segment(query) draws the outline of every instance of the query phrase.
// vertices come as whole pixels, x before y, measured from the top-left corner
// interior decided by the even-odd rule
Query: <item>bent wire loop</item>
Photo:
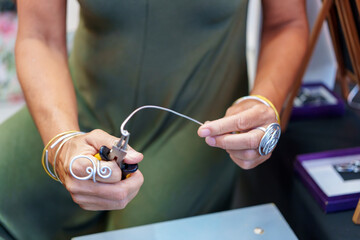
[[[112,171],[110,167],[106,166],[101,167],[100,165],[100,161],[97,161],[97,164],[95,164],[94,160],[88,156],[84,155],[80,155],[76,156],[71,160],[69,168],[70,170],[71,175],[75,178],[79,180],[87,180],[91,178],[93,178],[93,181],[96,182],[96,174],[101,178],[105,179],[110,177],[112,173]],[[73,171],[72,167],[74,162],[78,159],[81,159],[79,158],[84,158],[89,160],[92,164],[92,167],[88,166],[87,168],[86,166],[86,172],[88,175],[84,177],[77,176]]]
[[[110,177],[112,173],[111,167],[105,166],[101,167],[101,162],[94,157],[92,158],[88,156],[84,155],[79,155],[72,158],[69,167],[70,173],[75,179],[82,180],[87,180],[92,178],[95,183],[97,174],[101,178],[105,179]],[[149,108],[163,110],[174,114],[194,122],[200,125],[204,124],[190,117],[170,109],[154,105],[145,105],[134,110],[124,121],[121,125],[120,128],[121,137],[119,141],[116,145],[116,147],[122,147],[118,145],[122,142],[121,139],[126,138],[125,147],[126,148],[130,133],[124,129],[127,123],[135,114],[141,110]],[[74,173],[73,168],[75,161],[83,158],[87,159],[91,162],[91,166],[86,167],[85,171],[88,175],[83,177],[79,176]],[[84,164],[80,164],[81,167]]]

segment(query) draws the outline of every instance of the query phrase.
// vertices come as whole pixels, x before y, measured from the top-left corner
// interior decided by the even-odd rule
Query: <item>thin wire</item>
[[[204,124],[190,117],[170,109],[154,105],[145,105],[134,110],[124,121],[121,125],[120,130],[121,134],[124,136],[128,136],[129,134],[129,132],[125,130],[124,131],[125,126],[129,120],[133,117],[134,114],[141,110],[148,108],[152,108],[161,110],[169,112],[179,116],[187,119],[196,123],[200,125],[202,125]]]
[[[347,100],[347,101],[349,105],[350,106],[357,109],[360,109],[360,103],[356,102],[354,101],[356,100],[354,100],[359,91],[359,89],[358,85],[355,85],[348,95]]]
[[[71,139],[79,135],[82,135],[86,133],[80,132],[76,132],[66,137],[68,138],[62,139],[62,140],[61,144],[60,144],[55,153],[53,163],[53,172],[57,180],[62,184],[63,184],[59,177],[58,176],[56,169],[56,163],[58,155],[64,144]],[[56,146],[57,145],[50,147],[52,148]]]

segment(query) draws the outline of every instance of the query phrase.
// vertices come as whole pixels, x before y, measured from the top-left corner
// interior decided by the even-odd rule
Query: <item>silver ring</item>
[[[258,129],[264,132],[265,134],[266,130],[264,127],[258,127],[255,129]]]
[[[268,154],[272,152],[276,146],[280,137],[281,133],[281,129],[279,124],[277,123],[273,123],[268,126],[267,127],[266,129],[262,127],[258,127],[257,129],[264,131],[264,135],[261,140],[259,146],[258,150],[260,155],[263,156]]]

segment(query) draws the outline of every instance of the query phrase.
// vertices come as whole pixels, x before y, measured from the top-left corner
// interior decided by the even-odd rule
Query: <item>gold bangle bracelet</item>
[[[264,97],[260,95],[251,95],[249,96],[245,96],[238,99],[233,103],[236,104],[242,101],[247,100],[256,100],[266,105],[267,106],[272,108],[275,113],[278,124],[280,125],[280,118],[279,114],[277,110],[271,101]]]
[[[67,137],[61,140],[61,144],[58,147],[55,153],[53,163],[53,173],[57,181],[58,181],[63,184],[59,178],[59,177],[56,170],[56,165],[57,157],[62,148],[66,142],[67,142],[73,138],[84,134],[83,132],[73,132],[75,133],[71,133],[66,135],[63,135]],[[56,143],[52,144],[55,145],[55,144]],[[53,147],[52,145],[51,148]]]
[[[267,102],[274,111],[275,113],[277,121],[278,119],[278,123],[280,126],[280,117],[278,112],[276,108],[270,100],[263,96],[259,95],[250,95],[253,96],[257,97]]]
[[[45,156],[47,153],[47,149],[51,144],[53,141],[62,136],[71,133],[78,132],[80,131],[72,130],[70,131],[63,132],[58,134],[49,141],[45,146],[43,150],[42,157],[41,159],[42,165],[46,173],[53,179],[57,181],[58,181],[55,176],[56,175],[51,174],[47,168],[45,162]]]

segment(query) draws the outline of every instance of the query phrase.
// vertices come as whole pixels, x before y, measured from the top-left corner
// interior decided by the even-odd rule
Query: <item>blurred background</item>
[[[18,110],[24,105],[24,101],[20,86],[17,79],[15,65],[14,50],[17,28],[17,23],[16,6],[13,0],[0,0],[0,123],[6,119]],[[336,71],[336,62],[329,32],[325,22],[322,28],[322,30],[309,66],[302,82],[323,82],[328,88],[333,89],[334,87]],[[249,80],[251,89],[253,81],[255,75],[261,28],[261,5],[260,0],[249,0],[249,8],[247,26],[247,55]],[[71,41],[79,21],[79,6],[77,0],[68,0],[67,13],[67,30],[69,51],[71,51]],[[309,23],[311,29],[321,5],[321,0],[307,0],[307,7]]]
[[[15,0],[0,0],[0,123],[5,120],[21,108],[25,104],[22,92],[16,74],[14,51],[17,29],[17,18]],[[67,19],[67,35],[69,52],[71,49],[72,38],[78,24],[79,14],[79,6],[76,0],[68,0],[67,12],[68,10]]]

